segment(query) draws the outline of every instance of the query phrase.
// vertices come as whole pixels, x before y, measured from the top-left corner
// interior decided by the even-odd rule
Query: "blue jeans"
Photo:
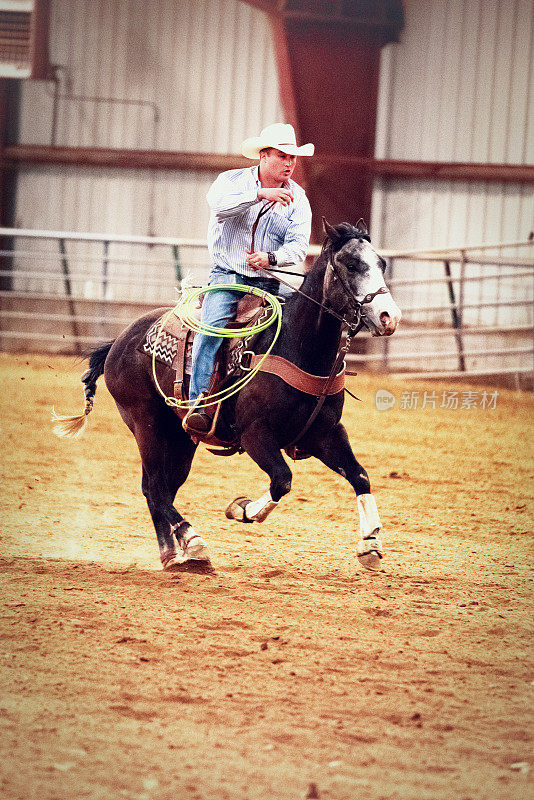
[[[189,393],[189,399],[194,400],[203,392],[207,391],[213,370],[216,354],[222,342],[222,337],[215,337],[197,333],[194,338],[192,352],[192,372]],[[201,314],[201,322],[217,327],[223,327],[236,316],[237,304],[243,293],[238,291],[222,290],[222,291],[206,293],[203,300]],[[253,286],[274,294],[278,291],[278,281],[272,279],[239,275],[216,266],[210,272],[209,286],[224,284],[237,284]]]

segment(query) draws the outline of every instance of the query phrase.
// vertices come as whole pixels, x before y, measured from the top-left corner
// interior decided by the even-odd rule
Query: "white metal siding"
[[[375,156],[390,159],[469,162],[534,163],[534,6],[530,0],[405,0],[406,24],[399,44],[386,45],[382,54]],[[373,201],[373,232],[375,240],[381,247],[406,248],[442,247],[526,237],[534,225],[534,195],[531,185],[476,184],[438,181],[376,181]]]
[[[381,232],[373,240],[383,248],[417,250],[505,241],[525,241],[534,226],[534,194],[531,186],[518,184],[469,184],[460,182],[404,181],[385,181],[375,188],[373,227]],[[520,300],[525,298],[525,283],[503,278],[500,282],[466,283],[464,298],[465,303]],[[398,289],[395,296],[400,306],[417,304],[428,307],[447,303],[446,286],[431,285],[425,287]],[[395,277],[404,279],[422,277],[443,277],[443,264],[401,261],[396,268]],[[487,257],[495,256],[512,257],[532,263],[532,248],[521,247],[488,253]],[[495,311],[490,312],[495,324],[502,324],[506,315],[508,321],[524,322],[525,308],[518,308],[512,311],[504,310],[498,319]],[[490,266],[466,265],[465,276],[471,277],[499,270]],[[484,311],[472,310],[463,316],[466,323],[477,323]],[[443,314],[419,314],[413,321],[443,320]],[[513,274],[513,268],[501,267],[502,276]]]
[[[270,24],[266,14],[237,0],[114,0],[53,0],[51,18],[51,62],[59,66],[60,96],[56,145],[179,150],[205,152],[238,153],[243,139],[258,132],[265,125],[282,118],[275,56]],[[26,82],[24,86],[20,141],[28,143],[52,144],[52,83]],[[99,99],[70,99],[67,95]]]
[[[406,24],[399,44],[387,45],[382,54],[375,156],[390,159],[523,164],[534,162],[534,6],[530,0],[405,0]],[[382,248],[426,249],[526,239],[534,226],[534,192],[531,185],[434,181],[377,180],[373,196],[372,230],[375,243]],[[525,299],[525,282],[507,276],[514,270],[502,267],[502,278],[496,281],[464,284],[464,303],[490,302]],[[398,288],[395,295],[401,305],[448,306],[446,285],[431,286]],[[474,309],[464,312],[465,323],[477,324],[483,317],[486,324],[524,323],[531,314],[522,307],[514,309]],[[443,264],[401,261],[395,268],[395,277],[443,276]],[[407,315],[412,322],[447,321],[443,313]],[[489,266],[466,266],[466,277],[497,271]],[[532,259],[526,248],[506,251],[506,255]],[[453,274],[458,276],[458,267],[453,267]]]
[[[41,229],[143,235],[150,231],[155,234],[205,239],[208,215],[205,193],[214,176],[205,173],[164,171],[154,173],[151,179],[146,171],[114,170],[48,167],[25,167],[19,174],[19,192],[17,226]],[[170,304],[175,298],[174,287],[177,283],[171,248],[155,248],[113,244],[109,252],[109,274],[126,277],[133,274],[138,284],[131,286],[115,286],[114,296],[126,300],[154,300],[158,305],[166,297]],[[69,269],[73,272],[86,274],[88,278],[72,282],[75,294],[89,298],[102,296],[102,283],[88,276],[102,274],[104,257],[102,244],[83,243],[67,244]],[[27,258],[20,259],[20,269],[36,269],[41,263],[43,271],[51,271],[61,275],[61,264],[57,243],[24,241],[19,250],[50,252],[50,259],[43,262]],[[203,251],[196,255],[189,250],[186,257],[182,254],[184,274],[191,271],[194,282],[202,283],[209,271],[207,253]],[[18,278],[14,288],[24,291],[62,293],[62,280],[35,278]],[[168,281],[166,291],[147,288],[147,281],[154,277]],[[143,262],[134,266],[113,263],[114,256]],[[46,196],[46,202],[38,201]]]
[[[381,92],[376,157],[395,159],[511,163],[534,163],[534,35],[534,5],[528,0],[405,0],[406,24],[399,43],[384,47],[381,80]]]
[[[20,141],[24,143],[237,153],[243,140],[274,120],[283,120],[270,22],[265,14],[237,0],[144,0],[53,0],[50,49],[52,63],[59,65],[60,96],[55,140],[53,136],[53,83],[28,82],[23,85]],[[136,175],[112,170],[24,169],[19,181],[17,225],[43,228],[172,235],[206,234],[207,209],[204,197],[213,175],[140,171]]]
[[[53,82],[24,82],[19,142],[66,146],[127,148],[239,153],[242,140],[274,121],[283,121],[271,27],[266,14],[236,0],[84,0],[53,0],[51,14],[51,62],[58,66],[59,96],[56,132],[53,125]],[[206,237],[208,210],[205,196],[214,174],[164,171],[63,168],[51,166],[22,168],[17,182],[17,227],[111,233]],[[58,285],[34,279],[17,288],[47,291]],[[92,245],[76,246],[78,255],[92,253],[100,259],[101,249]],[[142,279],[150,272],[139,270],[138,297],[146,297]],[[81,261],[75,269],[90,272],[95,266]],[[129,288],[124,298],[134,299]],[[173,267],[168,269],[172,286]]]

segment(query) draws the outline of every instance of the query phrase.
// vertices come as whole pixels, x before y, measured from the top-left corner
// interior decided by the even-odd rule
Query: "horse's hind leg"
[[[170,408],[164,407],[156,410],[144,408],[142,413],[137,412],[135,418],[120,408],[121,415],[134,434],[142,460],[142,488],[155,529],[163,568],[167,570],[189,569],[204,570],[211,568],[206,543],[176,509],[173,504],[177,490],[185,481],[189,473],[196,447],[188,435],[184,432]]]
[[[381,541],[379,535],[382,527],[377,508],[375,499],[371,492],[371,488],[368,474],[355,458],[344,426],[340,423],[330,435],[306,444],[306,450],[316,457],[335,472],[346,478],[356,493],[360,524],[360,538],[357,548],[358,559],[365,568],[374,571],[378,571],[383,553]]]

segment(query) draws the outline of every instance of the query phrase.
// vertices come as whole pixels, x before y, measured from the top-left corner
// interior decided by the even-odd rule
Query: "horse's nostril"
[[[391,319],[389,313],[384,311],[380,315],[380,320],[383,325],[386,326],[391,322]]]

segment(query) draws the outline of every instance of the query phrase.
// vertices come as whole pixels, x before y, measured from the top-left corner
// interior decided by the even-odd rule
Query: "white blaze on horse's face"
[[[336,262],[344,267],[351,288],[361,301],[366,295],[373,295],[381,289],[385,290],[384,293],[376,294],[372,301],[362,306],[362,320],[373,336],[393,335],[401,318],[401,312],[387,288],[384,277],[385,262],[366,239],[351,239],[336,255]]]

